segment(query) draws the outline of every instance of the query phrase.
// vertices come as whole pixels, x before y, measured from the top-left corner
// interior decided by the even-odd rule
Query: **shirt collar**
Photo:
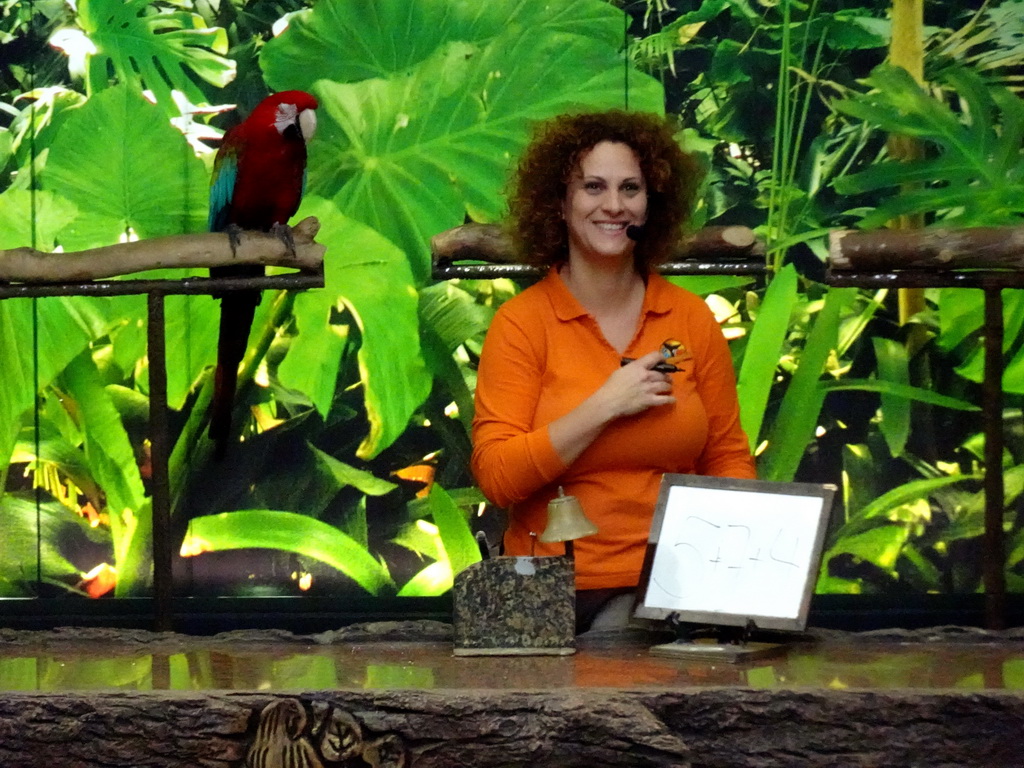
[[[560,321],[568,321],[588,315],[585,310],[571,293],[559,274],[557,265],[552,265],[543,281],[545,285],[556,316]],[[657,273],[651,273],[648,277],[642,309],[642,314],[666,314],[672,309],[672,303],[669,288],[670,284],[664,277]]]
[[[559,274],[557,264],[550,267],[544,282],[556,316],[560,321],[568,321],[588,315],[587,313],[568,288]]]

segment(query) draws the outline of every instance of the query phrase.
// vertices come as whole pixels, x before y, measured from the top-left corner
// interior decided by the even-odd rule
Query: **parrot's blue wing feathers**
[[[233,153],[225,153],[219,157],[214,168],[210,191],[210,202],[208,224],[208,229],[212,232],[222,231],[228,226],[228,215],[233,196],[238,170],[237,155]]]

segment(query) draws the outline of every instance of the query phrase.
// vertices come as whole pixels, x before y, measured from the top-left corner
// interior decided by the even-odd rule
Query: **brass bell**
[[[597,533],[599,529],[594,523],[585,516],[579,501],[575,496],[564,494],[563,488],[559,486],[559,495],[548,503],[548,524],[538,540],[545,543],[565,541],[570,541]]]

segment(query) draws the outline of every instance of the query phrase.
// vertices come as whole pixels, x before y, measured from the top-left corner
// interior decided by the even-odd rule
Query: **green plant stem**
[[[776,108],[772,160],[772,172],[770,182],[767,222],[769,237],[772,243],[781,237],[778,225],[778,212],[781,189],[780,179],[784,176],[784,169],[788,163],[789,141],[789,57],[791,46],[790,26],[791,12],[789,0],[782,0],[783,28],[782,45],[776,87]],[[769,258],[772,264],[773,272],[777,273],[781,264],[781,257],[773,247],[769,244]]]
[[[767,226],[770,238],[769,257],[774,273],[781,269],[786,249],[778,247],[777,243],[789,236],[793,218],[790,209],[813,87],[820,69],[826,35],[824,29],[818,39],[810,72],[794,86],[791,74],[798,69],[793,62],[804,63],[811,47],[811,23],[817,12],[818,4],[816,0],[810,5],[805,21],[803,38],[794,58],[792,32],[792,10],[790,0],[784,0],[781,4],[783,19],[779,71],[777,81],[775,131],[773,149],[773,170],[770,187]],[[799,91],[801,87],[806,88],[801,96]]]

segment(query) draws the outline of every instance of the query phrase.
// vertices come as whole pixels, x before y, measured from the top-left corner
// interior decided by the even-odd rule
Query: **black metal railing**
[[[168,295],[210,295],[242,290],[301,290],[324,287],[323,266],[319,269],[286,274],[243,278],[192,277],[179,279],[139,279],[68,282],[0,284],[0,300],[12,298],[36,298],[60,296],[107,296],[146,295],[148,312],[147,345],[150,396],[149,415],[152,472],[150,487],[152,501],[153,615],[154,628],[160,631],[172,630],[172,561],[174,544],[171,540],[170,499],[168,464],[170,449],[167,398],[167,380],[164,303]]]

